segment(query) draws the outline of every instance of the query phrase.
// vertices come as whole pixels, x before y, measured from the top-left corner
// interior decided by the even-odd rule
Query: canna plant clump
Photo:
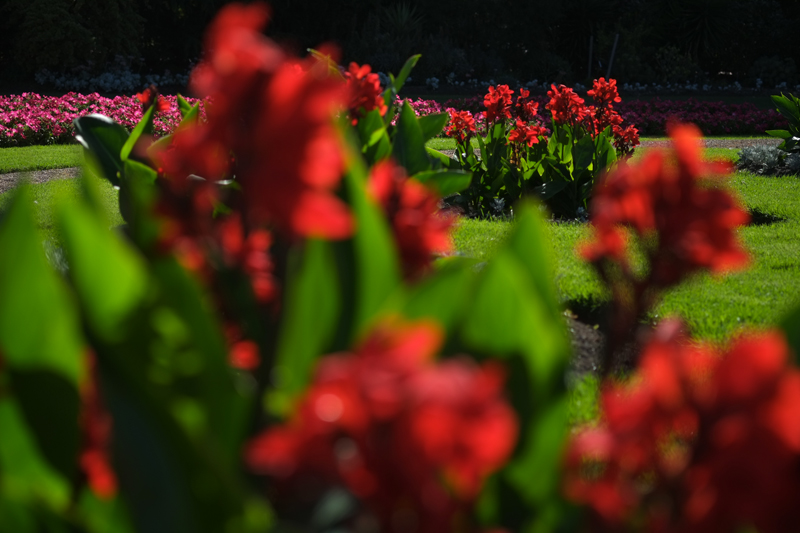
[[[292,57],[261,33],[270,11],[259,2],[225,6],[207,30],[204,54],[190,85],[206,106],[175,98],[182,119],[172,134],[157,135],[157,117],[170,112],[154,87],[138,95],[143,118],[130,130],[109,117],[93,113],[76,119],[75,129],[88,159],[80,200],[58,206],[56,217],[68,266],[61,274],[50,265],[37,233],[29,190],[21,186],[0,223],[0,531],[154,532],[375,531],[404,533],[443,531],[735,531],[752,525],[765,532],[792,529],[798,476],[796,340],[779,330],[743,336],[719,357],[714,349],[695,345],[672,321],[639,332],[637,318],[662,290],[694,272],[742,267],[747,259],[734,230],[746,217],[725,190],[703,186],[698,180],[726,169],[701,163],[696,129],[684,125],[673,130],[674,152],[648,154],[637,164],[624,161],[599,181],[589,206],[595,239],[583,251],[612,287],[614,339],[639,338],[643,347],[636,379],[624,387],[610,382],[603,387],[603,418],[597,427],[570,432],[565,383],[570,347],[550,273],[553,269],[540,208],[519,203],[512,235],[481,269],[471,258],[451,257],[450,230],[458,218],[438,212],[440,198],[469,190],[475,177],[424,144],[445,128],[466,144],[477,129],[469,114],[417,116],[410,104],[391,106],[418,57],[414,56],[384,88],[368,66],[353,64],[343,74],[335,67],[336,50],[324,46],[306,58]],[[536,122],[538,106],[500,86],[487,95],[488,138],[518,166],[547,144],[544,166],[569,165],[560,153],[572,152],[571,177],[584,176],[614,156],[614,85],[600,80],[594,89],[597,107],[589,111],[565,88],[553,88],[550,133]],[[102,217],[95,189],[98,177],[117,185],[124,227],[111,231]],[[630,269],[628,241],[635,237],[650,246],[646,271]],[[800,322],[797,312],[786,320],[789,331]]]

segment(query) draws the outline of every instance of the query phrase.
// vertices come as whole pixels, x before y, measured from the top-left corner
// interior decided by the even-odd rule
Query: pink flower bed
[[[0,147],[71,143],[74,138],[73,119],[92,113],[105,114],[130,129],[134,127],[142,115],[141,104],[135,96],[122,96],[107,98],[94,94],[70,93],[61,97],[50,97],[32,93],[23,93],[22,95],[0,96]],[[690,99],[682,101],[656,100],[647,101],[627,101],[617,104],[617,108],[638,128],[641,135],[666,135],[666,124],[676,119],[682,122],[692,122],[699,126],[704,135],[763,135],[768,129],[787,129],[787,122],[777,111],[761,109],[752,104],[728,104],[720,102],[707,102]],[[449,109],[472,111],[479,126],[483,123],[482,113],[485,109],[482,97],[450,99],[442,104],[432,100],[407,100],[419,116],[445,112]],[[175,96],[164,96],[170,105],[169,110],[157,116],[154,123],[155,135],[159,137],[172,132],[181,119]],[[545,95],[530,98],[543,108],[549,100]],[[193,105],[197,100],[188,99]]]
[[[73,120],[84,115],[95,113],[106,115],[131,130],[142,117],[142,105],[135,96],[119,96],[112,99],[103,97],[96,93],[85,95],[77,93],[70,93],[60,97],[43,96],[35,93],[24,93],[20,95],[0,96],[0,147],[8,147],[34,145],[61,144],[73,142],[75,134]],[[176,96],[163,96],[169,104],[167,112],[159,113],[154,122],[154,133],[158,137],[168,134],[174,130],[181,118]],[[193,105],[197,99],[187,99]]]

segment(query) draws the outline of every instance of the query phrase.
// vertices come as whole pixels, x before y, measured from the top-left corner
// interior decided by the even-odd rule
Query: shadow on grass
[[[751,219],[748,225],[751,226],[764,226],[786,221],[787,218],[777,215],[765,212],[756,208],[754,209],[750,209],[749,212]]]

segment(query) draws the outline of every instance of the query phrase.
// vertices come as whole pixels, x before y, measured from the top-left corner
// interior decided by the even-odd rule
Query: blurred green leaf
[[[60,203],[58,210],[58,217],[63,236],[63,243],[71,266],[70,275],[82,300],[90,324],[97,335],[108,340],[119,338],[124,334],[125,321],[134,308],[139,305],[147,289],[147,277],[144,262],[137,252],[103,225],[102,218],[82,201]]]
[[[74,120],[76,131],[76,140],[88,151],[86,155],[96,159],[104,177],[115,186],[119,186],[119,179],[123,170],[120,155],[122,149],[129,137],[129,134],[126,129],[109,118],[99,114],[91,114]]]
[[[413,110],[408,103],[404,102],[397,124],[397,130],[394,138],[393,155],[397,162],[404,167],[409,176],[430,169],[430,161],[427,156],[421,127]]]
[[[277,376],[276,390],[291,397],[303,391],[309,382],[314,362],[328,346],[335,331],[339,314],[340,298],[335,260],[329,243],[318,240],[308,240],[303,250],[295,249],[294,256],[290,260],[285,309],[276,352],[275,369]]]
[[[177,102],[178,108],[183,120],[186,120],[187,115],[189,114],[192,109],[192,105],[180,94],[177,94]]]
[[[45,255],[33,215],[33,202],[27,186],[23,185],[17,190],[0,228],[0,327],[0,350],[7,365],[12,368],[22,370],[50,370],[62,376],[70,383],[77,384],[83,374],[82,353],[82,340],[74,306],[61,280],[52,269]]]
[[[422,116],[418,119],[422,133],[424,143],[440,134],[449,120],[449,113],[440,113],[438,114],[433,114]]]
[[[431,170],[421,172],[413,176],[414,179],[424,184],[437,192],[439,196],[443,198],[462,191],[468,187],[471,181],[472,173],[458,170]]]
[[[35,439],[31,433],[16,402],[11,397],[0,397],[0,472],[0,493],[10,501],[22,504],[41,503],[58,510],[64,510],[69,503],[70,491],[69,483],[44,461],[39,452]]]
[[[156,105],[151,105],[144,113],[142,117],[133,130],[120,151],[119,156],[122,161],[126,161],[129,157],[136,144],[141,138],[143,134],[152,134],[153,130],[153,121]]]

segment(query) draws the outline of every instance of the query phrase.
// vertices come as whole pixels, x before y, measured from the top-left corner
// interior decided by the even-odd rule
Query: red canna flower
[[[740,336],[722,354],[709,347],[690,343],[679,323],[668,321],[661,324],[644,350],[638,373],[627,386],[609,385],[602,394],[603,426],[578,433],[568,448],[565,490],[570,499],[590,505],[599,530],[619,530],[624,523],[644,520],[649,529],[666,532],[733,532],[746,525],[763,532],[791,531],[800,516],[795,503],[800,495],[800,416],[800,371],[789,366],[789,349],[782,334],[775,331]],[[587,477],[585,468],[590,465],[594,474]]]
[[[352,234],[353,220],[345,204],[335,194],[344,166],[341,142],[332,123],[332,114],[344,104],[344,86],[328,75],[326,65],[311,59],[301,61],[288,58],[273,42],[262,36],[259,31],[266,21],[268,13],[265,4],[257,2],[248,5],[230,4],[223,9],[211,25],[205,39],[206,57],[193,74],[191,84],[193,90],[210,98],[207,123],[177,130],[171,148],[157,155],[159,165],[170,179],[184,180],[189,172],[202,171],[206,179],[220,179],[233,171],[244,192],[242,196],[247,222],[257,226],[268,223],[293,236],[343,238]],[[236,154],[236,167],[231,169],[231,154]]]
[[[344,75],[347,82],[347,88],[350,100],[348,106],[352,125],[356,125],[359,118],[374,109],[378,109],[383,117],[388,110],[383,97],[378,74],[372,73],[369,65],[358,66],[355,62],[351,62],[348,70]]]
[[[169,111],[170,107],[169,103],[160,95],[155,85],[151,85],[141,93],[137,93],[136,97],[142,105],[142,111],[146,112],[151,106],[156,105],[156,112],[165,112]]]
[[[623,129],[621,126],[613,126],[614,145],[618,151],[624,155],[632,155],[634,148],[640,144],[638,129],[631,125],[630,125]]]
[[[435,365],[433,358],[444,338],[439,326],[428,322],[406,323],[391,319],[376,326],[354,353],[327,356],[320,361],[313,383],[286,425],[271,428],[255,438],[246,449],[245,460],[252,470],[285,481],[275,505],[281,505],[280,497],[309,499],[309,492],[343,484],[366,504],[382,530],[391,530],[400,513],[417,525],[417,532],[450,531],[474,503],[484,479],[502,466],[512,451],[518,431],[514,412],[502,398],[502,372],[492,365],[479,367],[466,359],[454,359]]]
[[[510,142],[527,143],[529,147],[539,143],[539,137],[545,135],[547,130],[543,127],[537,126],[529,126],[521,120],[516,121],[515,129],[510,132],[508,139]]]
[[[538,112],[539,103],[529,100],[530,95],[530,91],[524,88],[520,88],[520,94],[517,98],[514,108],[515,116],[524,122],[530,122],[534,120]]]
[[[450,116],[450,122],[444,132],[446,136],[455,138],[458,144],[465,144],[476,132],[475,120],[469,111],[456,111],[453,109],[448,109]]]
[[[594,80],[593,85],[593,89],[587,91],[587,94],[592,97],[598,106],[605,107],[613,107],[613,103],[617,103],[621,102],[616,85],[616,80],[612,79],[606,80],[602,77],[598,80]]]
[[[722,189],[703,187],[699,181],[702,177],[720,175],[729,171],[730,167],[724,164],[702,162],[699,131],[693,125],[674,126],[670,133],[673,140],[675,162],[670,165],[664,152],[650,151],[639,163],[622,165],[598,184],[591,206],[591,220],[598,238],[583,249],[583,256],[592,262],[606,258],[619,261],[620,244],[614,228],[628,225],[642,238],[654,233],[658,236],[658,246],[648,254],[652,269],[649,284],[664,287],[676,283],[690,273],[702,268],[717,272],[744,267],[749,259],[735,237],[734,229],[748,221],[748,213],[738,206],[730,194]]]
[[[587,116],[590,113],[584,104],[584,100],[577,95],[573,90],[563,85],[556,86],[552,85],[552,89],[547,92],[547,96],[551,98],[550,102],[546,105],[546,109],[550,110],[557,125],[572,124],[576,124],[584,120]]]
[[[373,198],[382,206],[392,225],[403,265],[405,276],[409,279],[416,279],[430,268],[433,255],[447,253],[452,250],[450,231],[455,221],[453,216],[438,211],[439,196],[420,183],[407,177],[403,168],[388,160],[376,164],[373,168],[369,180],[368,189]]]
[[[513,91],[509,89],[509,85],[498,85],[496,90],[493,85],[488,88],[488,92],[484,98],[484,104],[486,107],[486,120],[487,124],[492,124],[499,119],[511,118],[511,108]]]

